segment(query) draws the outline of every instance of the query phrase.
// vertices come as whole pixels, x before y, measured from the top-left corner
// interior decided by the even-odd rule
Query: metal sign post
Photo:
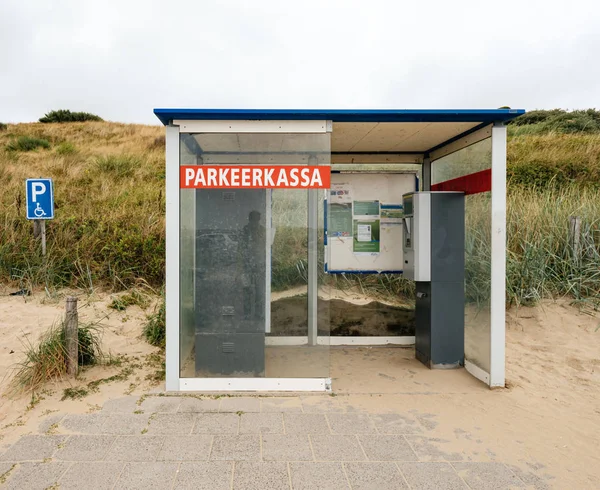
[[[45,221],[54,218],[54,209],[53,188],[52,179],[26,179],[26,198],[27,220],[34,220],[34,236],[36,230],[40,233],[42,245],[42,255],[45,256],[46,252],[46,230]]]

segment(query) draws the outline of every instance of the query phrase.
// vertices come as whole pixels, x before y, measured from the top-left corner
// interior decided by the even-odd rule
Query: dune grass
[[[134,287],[141,277],[156,290],[164,284],[165,225],[164,194],[164,127],[131,125],[104,122],[8,124],[0,134],[0,149],[23,137],[45,139],[50,147],[42,151],[0,151],[0,181],[3,185],[0,195],[0,280],[31,289],[38,286],[55,287],[69,286],[89,290],[101,286],[117,291]],[[548,120],[534,120],[529,124],[510,126],[508,150],[508,221],[507,296],[511,303],[532,303],[543,297],[560,294],[597,301],[599,295],[598,226],[600,195],[600,134],[592,131],[566,134],[564,128],[557,132],[556,121],[542,130],[528,131],[534,125]],[[278,220],[273,253],[273,290],[286,289],[306,282],[306,223],[305,200],[296,197],[292,191],[274,195],[273,217]],[[470,196],[468,209],[467,260],[467,299],[484,303],[489,296],[489,207],[485,196]],[[32,224],[24,219],[25,209],[24,180],[33,176],[52,177],[55,182],[56,217],[47,227],[47,257],[42,259],[38,243],[32,238]],[[339,288],[357,288],[372,296],[412,296],[415,286],[401,277],[392,275],[355,276],[324,276],[320,278]],[[582,218],[581,252],[575,256],[568,238],[569,218],[572,214]]]
[[[15,395],[27,392],[33,393],[38,391],[49,381],[62,378],[67,373],[67,356],[64,321],[49,328],[36,342],[24,337],[23,342],[25,357],[17,366],[9,387],[10,394]],[[78,366],[89,366],[101,363],[103,356],[100,339],[101,328],[96,324],[85,324],[78,327]]]

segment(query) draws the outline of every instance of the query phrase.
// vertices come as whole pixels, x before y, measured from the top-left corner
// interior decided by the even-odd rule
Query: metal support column
[[[308,344],[312,346],[317,345],[318,327],[317,317],[318,301],[318,193],[318,189],[312,189],[308,191],[308,287],[307,291],[308,295]]]
[[[505,387],[505,331],[506,265],[506,181],[507,129],[504,124],[494,124],[492,131],[492,155],[491,228],[491,290],[490,311],[491,317],[490,340],[490,387]]]
[[[422,176],[422,191],[431,191],[431,158],[426,154],[423,160],[421,176]]]

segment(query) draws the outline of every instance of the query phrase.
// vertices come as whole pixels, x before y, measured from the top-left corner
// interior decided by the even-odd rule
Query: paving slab
[[[70,463],[60,462],[52,462],[48,463],[25,463],[17,465],[7,478],[2,488],[8,490],[45,490],[57,485],[60,477],[69,467]]]
[[[406,439],[420,460],[425,462],[436,461],[459,462],[464,460],[465,456],[459,452],[446,449],[448,441],[442,439],[422,436],[406,435]]]
[[[53,414],[46,417],[41,421],[38,427],[38,433],[46,433],[50,430],[54,429],[55,424],[57,426],[65,416],[65,414],[60,413],[58,414]]]
[[[261,456],[260,449],[260,436],[256,435],[238,435],[236,436],[214,436],[210,459],[215,460],[246,461],[259,461]]]
[[[209,459],[210,452],[212,444],[213,436],[209,435],[192,435],[190,436],[167,436],[161,449],[157,457],[157,461],[205,461]]]
[[[423,430],[418,422],[415,418],[405,415],[390,413],[388,414],[372,414],[371,418],[380,434],[421,434]]]
[[[145,398],[139,406],[139,409],[146,413],[172,413],[177,412],[181,402],[181,398],[172,396],[150,396]]]
[[[330,429],[324,414],[286,413],[284,415],[284,429],[286,434],[330,434]]]
[[[73,435],[54,453],[54,458],[64,461],[99,461],[103,460],[108,451],[116,439],[116,436],[92,435]]]
[[[344,469],[353,490],[400,490],[409,489],[403,477],[398,468],[394,463],[388,462],[371,462],[367,463],[359,462],[343,463]]]
[[[110,413],[105,417],[106,419],[100,430],[103,434],[116,435],[137,435],[141,434],[143,430],[148,428],[150,414],[118,413]]]
[[[181,403],[178,410],[180,412],[200,413],[207,412],[218,412],[220,407],[221,399],[204,398],[185,397],[181,399]]]
[[[240,421],[240,416],[235,413],[206,413],[202,414],[197,414],[196,422],[192,432],[195,434],[213,434],[217,435],[230,434],[238,434]]]
[[[416,490],[468,490],[467,486],[450,464],[437,462],[433,463],[398,463],[398,466],[411,489]]]
[[[73,464],[59,480],[60,490],[81,490],[84,486],[86,490],[108,490],[112,489],[120,474],[124,466],[123,462],[91,462],[78,462]]]
[[[174,489],[203,490],[229,490],[231,487],[233,463],[228,461],[213,461],[211,462],[202,462],[194,463],[188,462],[181,463],[176,479]]]
[[[290,485],[287,464],[283,462],[235,462],[234,467],[233,490],[290,490]]]
[[[239,429],[240,433],[261,433],[268,434],[266,433],[283,434],[283,417],[281,413],[243,413],[240,418],[240,427]]]
[[[316,461],[365,461],[366,457],[362,449],[356,436],[344,435],[311,435],[310,438]]]
[[[0,477],[1,477],[11,470],[13,470],[16,465],[16,463],[6,462],[0,462]]]
[[[103,404],[102,411],[110,413],[132,413],[140,409],[138,404],[139,400],[139,397],[133,396],[122,397],[108,400]]]
[[[328,463],[290,462],[289,467],[293,490],[315,490],[319,489],[326,490],[349,490],[350,487],[342,467],[341,463]]]
[[[551,488],[548,482],[551,478],[550,476],[541,476],[531,471],[523,469],[513,465],[507,465],[507,467],[511,469],[525,484],[530,486],[533,490],[548,490]]]
[[[463,463],[453,463],[452,465],[459,475],[467,484],[473,490],[493,490],[525,488],[525,484],[508,468],[504,464],[493,462],[480,462],[476,463],[467,462]]]
[[[59,424],[59,430],[64,430],[71,433],[88,434],[101,434],[104,423],[106,421],[107,413],[99,412],[98,413],[86,414],[73,414],[65,416]]]
[[[221,399],[220,412],[230,412],[234,413],[241,412],[245,413],[250,412],[260,412],[260,397],[225,397]]]
[[[358,438],[363,449],[369,460],[374,461],[418,461],[418,458],[403,435],[359,435]]]
[[[116,440],[104,460],[111,461],[127,461],[131,462],[136,461],[155,461],[164,443],[164,437],[156,436],[118,436]]]
[[[286,435],[264,434],[262,437],[262,456],[264,461],[311,461],[314,459],[309,439],[307,435]]]
[[[279,413],[290,412],[299,413],[303,411],[302,403],[300,397],[269,397],[261,399],[261,412],[266,413],[273,413],[271,412]]]
[[[328,396],[309,396],[300,398],[304,413],[317,413],[346,412],[346,408],[338,399]]]
[[[145,463],[126,463],[114,489],[120,489],[135,490],[158,489],[162,490],[171,487],[175,478],[178,466],[178,463],[163,463],[159,462]]]
[[[377,431],[374,423],[367,414],[330,413],[326,415],[332,434],[375,434]]]
[[[148,426],[148,434],[153,435],[187,435],[191,434],[197,417],[195,413],[158,413],[150,419]]]
[[[58,446],[66,441],[69,436],[59,435],[24,435],[16,442],[0,457],[0,461],[6,461],[13,462],[43,460],[52,457],[58,448]]]

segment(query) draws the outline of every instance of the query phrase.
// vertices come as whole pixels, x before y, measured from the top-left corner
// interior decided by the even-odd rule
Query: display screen
[[[409,215],[413,215],[413,199],[412,195],[403,198],[403,204],[404,214],[405,216]]]

